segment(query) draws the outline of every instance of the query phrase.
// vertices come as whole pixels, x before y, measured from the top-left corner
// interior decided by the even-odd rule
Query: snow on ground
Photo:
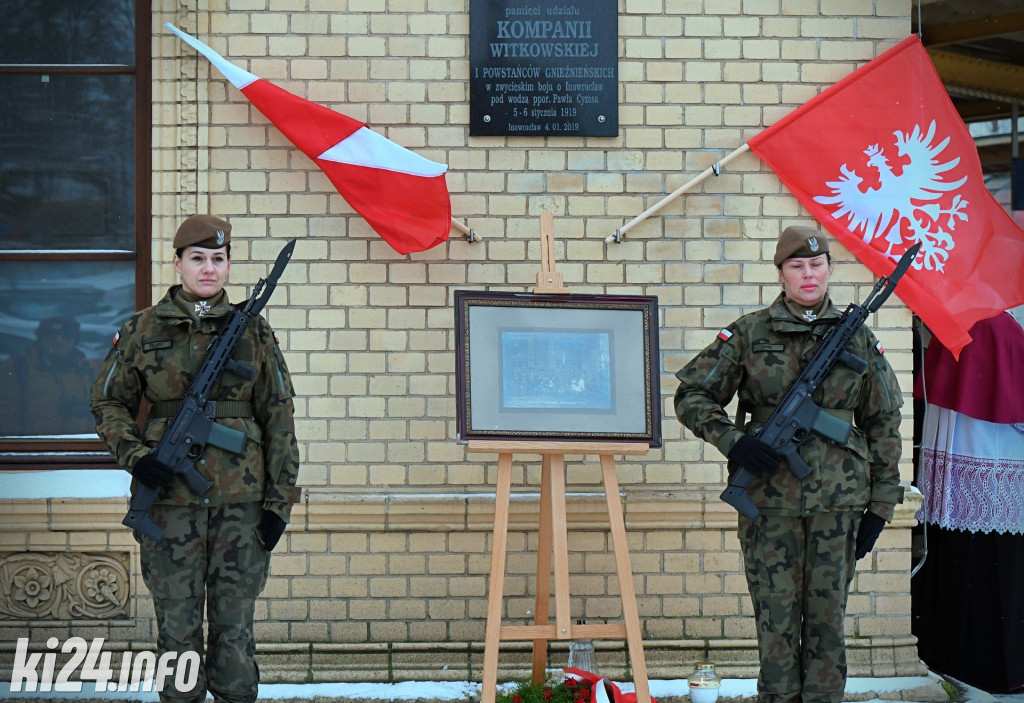
[[[371,700],[392,701],[424,700],[435,701],[465,701],[480,697],[480,684],[471,682],[441,682],[418,681],[393,683],[261,684],[259,694],[260,700],[273,700],[331,698],[365,701]],[[92,685],[83,685],[83,692],[10,692],[10,683],[0,683],[0,699],[94,699],[156,702],[159,696],[153,692],[132,693],[124,692],[96,692]],[[861,694],[873,692],[884,694],[902,690],[911,690],[934,683],[935,679],[928,677],[896,677],[892,678],[852,678],[847,683],[847,694]],[[756,696],[756,681],[752,679],[724,679],[720,692],[720,698],[746,698]],[[654,698],[683,697],[688,692],[686,679],[648,681],[651,694]],[[617,683],[623,692],[633,692],[632,683]],[[974,703],[989,703],[994,699],[990,698]]]

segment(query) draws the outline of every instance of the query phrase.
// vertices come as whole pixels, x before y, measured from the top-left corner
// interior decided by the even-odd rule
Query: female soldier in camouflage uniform
[[[847,350],[869,362],[863,374],[838,364],[816,390],[813,400],[828,413],[855,426],[845,446],[812,432],[798,451],[813,471],[801,481],[788,470],[782,457],[751,433],[769,417],[815,351],[825,333],[842,316],[827,295],[831,264],[826,237],[815,228],[789,227],[780,235],[774,260],[784,290],[769,307],[743,316],[720,332],[717,339],[676,374],[680,383],[674,399],[677,418],[698,437],[716,446],[729,460],[730,471],[739,464],[757,475],[748,492],[760,513],[754,521],[740,515],[738,527],[749,591],[754,605],[760,662],[758,690],[761,703],[797,701],[841,703],[847,674],[844,631],[845,608],[856,561],[869,552],[902,496],[897,466],[901,451],[899,428],[902,399],[896,378],[872,332],[862,325]],[[734,424],[724,409],[738,393],[740,416]]]
[[[261,316],[251,321],[232,357],[256,371],[250,380],[226,371],[211,395],[217,402],[217,423],[247,434],[244,451],[238,455],[208,445],[195,468],[215,485],[200,497],[150,454],[200,366],[213,335],[232,313],[224,288],[230,268],[230,224],[213,216],[197,215],[184,220],[176,234],[174,264],[181,280],[155,305],[136,313],[119,331],[92,389],[91,404],[98,433],[119,463],[133,474],[133,492],[139,482],[161,490],[150,513],[165,535],[159,542],[138,533],[143,578],[153,597],[158,628],[157,653],[204,652],[203,629],[204,605],[209,622],[205,662],[192,691],[177,691],[169,678],[160,697],[162,701],[203,701],[209,688],[217,701],[256,701],[258,681],[253,628],[255,601],[266,582],[270,553],[281,537],[300,491],[296,486],[298,454],[294,430],[292,383],[272,330]],[[141,433],[135,420],[144,401],[153,405]]]

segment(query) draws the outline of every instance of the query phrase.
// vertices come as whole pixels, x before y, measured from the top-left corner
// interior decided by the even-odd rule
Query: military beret
[[[829,244],[826,235],[815,228],[803,226],[790,226],[783,231],[778,240],[773,263],[778,267],[788,258],[801,258],[814,257],[829,252]]]
[[[174,238],[172,246],[176,250],[192,246],[215,249],[226,246],[230,240],[231,224],[221,219],[210,215],[198,214],[189,217],[180,225]]]
[[[40,339],[51,336],[57,335],[65,337],[77,337],[80,327],[78,321],[71,317],[58,316],[46,318],[40,321],[36,330],[36,337]]]

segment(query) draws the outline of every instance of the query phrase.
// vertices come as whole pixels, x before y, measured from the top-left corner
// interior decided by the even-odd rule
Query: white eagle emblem
[[[817,196],[813,199],[821,205],[833,205],[833,216],[838,220],[848,219],[847,230],[860,235],[866,244],[882,235],[889,244],[884,254],[896,260],[902,252],[893,253],[893,248],[904,244],[904,223],[908,229],[904,250],[919,241],[923,245],[913,267],[942,272],[950,251],[955,245],[952,235],[958,220],[968,221],[965,209],[969,203],[958,194],[952,194],[969,180],[967,176],[955,181],[945,181],[942,176],[959,164],[959,156],[939,164],[939,155],[950,142],[949,136],[935,144],[936,123],[932,121],[925,135],[917,124],[911,133],[894,131],[898,168],[898,174],[878,143],[870,146],[862,152],[868,157],[866,164],[876,171],[878,187],[861,188],[864,178],[845,164],[841,165],[839,180],[826,182],[831,194]]]

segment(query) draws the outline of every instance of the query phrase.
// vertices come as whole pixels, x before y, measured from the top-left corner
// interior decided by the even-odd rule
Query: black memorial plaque
[[[617,66],[618,62],[617,0],[470,0],[471,77],[470,82],[470,136],[618,136]]]

